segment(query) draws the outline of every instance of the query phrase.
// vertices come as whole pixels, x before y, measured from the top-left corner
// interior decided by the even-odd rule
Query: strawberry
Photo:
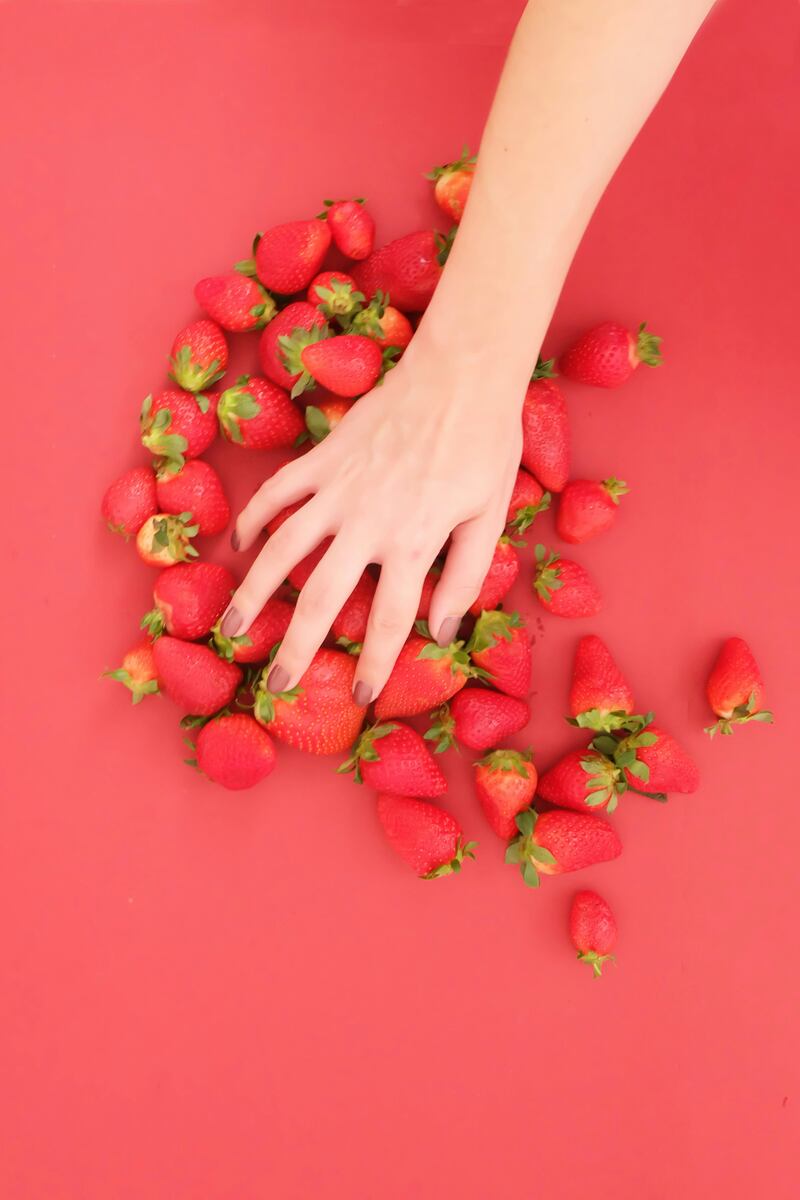
[[[245,634],[230,638],[222,634],[218,622],[213,629],[213,645],[219,655],[229,661],[248,664],[268,661],[273,647],[283,639],[294,612],[293,606],[280,598],[272,597],[266,603]]]
[[[533,580],[534,591],[541,604],[555,615],[571,618],[595,617],[602,607],[602,597],[598,587],[585,568],[572,560],[564,559],[554,552],[548,553],[544,545],[536,545],[535,554],[537,564]]]
[[[617,938],[617,924],[610,905],[595,892],[586,890],[577,893],[573,899],[570,912],[569,925],[570,936],[577,953],[578,960],[590,964],[593,971],[593,977],[601,977],[603,964],[614,959],[613,951]]]
[[[319,216],[328,222],[334,244],[346,257],[356,260],[363,260],[372,252],[375,238],[375,221],[367,210],[363,198],[354,200],[324,201],[325,211]]]
[[[658,366],[662,360],[659,347],[662,339],[647,332],[643,322],[634,334],[617,322],[605,322],[584,333],[577,341],[560,359],[560,367],[563,374],[571,380],[604,388],[614,388],[625,382],[640,363],[653,367]]]
[[[153,592],[154,608],[142,617],[141,626],[155,639],[165,631],[170,635],[186,640],[195,640],[207,636],[226,608],[237,582],[229,570],[218,564],[202,562],[181,563],[162,571],[156,580]]]
[[[423,582],[422,589],[417,614],[417,620],[427,621],[429,615],[429,611],[434,592],[440,581],[441,575],[441,568],[434,566],[427,572]]]
[[[264,668],[255,687],[255,717],[279,740],[299,750],[318,755],[341,753],[354,742],[361,728],[366,708],[356,704],[352,694],[356,660],[343,652],[323,648],[318,651],[296,687],[284,693],[273,693],[268,688],[269,664]]]
[[[550,875],[577,871],[618,857],[622,851],[622,844],[613,826],[602,817],[556,809],[540,814],[529,808],[517,816],[516,821],[519,835],[506,851],[506,862],[519,864],[524,882],[530,887],[539,887],[541,874]]]
[[[433,168],[425,177],[435,182],[434,197],[441,210],[455,223],[460,222],[471,187],[477,156],[469,154],[469,150],[466,145],[462,151],[461,157],[453,162]]]
[[[319,400],[316,405],[307,405],[304,416],[307,434],[316,445],[323,440],[340,421],[353,406],[354,401],[338,397],[334,397],[329,399]],[[302,434],[301,439],[305,440]]]
[[[464,686],[468,678],[475,673],[471,665],[462,641],[456,641],[445,647],[439,647],[430,637],[427,626],[421,620],[402,648],[392,671],[375,704],[375,715],[378,720],[399,716],[409,716],[422,713],[445,702]]]
[[[444,238],[432,231],[426,230],[405,235],[373,251],[368,258],[354,267],[352,273],[359,289],[369,300],[379,291],[388,295],[394,307],[405,313],[425,311],[441,275],[442,268],[450,248],[451,238]]]
[[[302,590],[310,575],[329,547],[332,541],[332,537],[326,537],[319,545],[289,571],[288,578],[291,585],[298,591]],[[268,535],[272,535],[283,523],[287,519],[300,509],[305,502],[304,499],[287,506],[268,522],[265,528]]]
[[[538,789],[539,796],[548,803],[564,808],[581,811],[605,809],[612,813],[618,804],[618,795],[626,789],[620,769],[606,756],[590,748],[570,752],[540,776]]]
[[[285,392],[272,382],[255,376],[243,375],[238,378],[234,387],[226,389],[219,398],[217,413],[222,434],[232,444],[248,449],[261,450],[292,447],[304,431],[303,418]]]
[[[536,479],[523,468],[519,467],[507,514],[507,525],[519,534],[524,533],[530,526],[538,514],[548,509],[551,501],[551,495],[543,489]]]
[[[254,244],[254,260],[255,272],[266,288],[282,295],[289,295],[305,289],[320,269],[331,242],[331,231],[326,221],[315,219],[289,222],[273,227],[258,236]],[[251,264],[237,264],[248,274],[252,268]]]
[[[205,723],[200,730],[195,743],[196,766],[208,779],[230,790],[241,790],[253,787],[267,777],[276,765],[276,754],[274,744],[268,733],[250,715],[238,713],[221,715]]]
[[[635,787],[639,781],[646,783],[649,789],[654,789],[659,793],[676,793],[690,794],[696,791],[700,783],[699,770],[691,757],[672,736],[659,728],[649,725],[644,734],[632,733],[620,743],[615,760],[623,766],[625,753],[632,747],[636,748],[636,763],[626,767],[625,774],[629,787]]]
[[[413,337],[413,328],[407,317],[398,309],[390,305],[387,298],[379,290],[366,307],[357,312],[350,325],[350,331],[372,337],[383,350],[394,348],[398,350],[404,350]]]
[[[137,533],[147,519],[153,516],[158,510],[155,476],[153,471],[148,467],[137,467],[126,472],[112,483],[104,494],[101,505],[102,515],[110,530],[123,536],[126,540]]]
[[[482,611],[495,609],[507,595],[517,578],[520,570],[520,561],[515,546],[525,545],[521,541],[514,542],[504,534],[498,541],[491,564],[482,584],[479,594],[469,610],[474,616],[479,616]]]
[[[263,328],[276,313],[276,304],[271,295],[254,279],[234,270],[221,275],[201,279],[195,286],[194,293],[197,302],[210,318],[225,330],[239,332]]]
[[[585,480],[572,480],[567,484],[560,497],[556,525],[558,535],[563,541],[574,544],[585,542],[610,528],[616,518],[620,497],[629,491],[625,482],[612,477],[600,482]]]
[[[773,714],[763,707],[765,695],[762,677],[757,663],[748,644],[741,638],[733,637],[724,641],[706,684],[706,693],[710,706],[719,719],[714,725],[707,727],[706,732],[712,737],[718,729],[724,736],[732,734],[734,725],[755,721],[769,723],[773,722]]]
[[[351,653],[359,654],[367,631],[368,620],[376,592],[377,585],[375,580],[368,572],[364,572],[347,600],[333,622],[331,632],[336,641]]]
[[[569,710],[573,724],[600,732],[621,728],[626,724],[626,718],[635,711],[633,693],[605,643],[597,635],[587,635],[580,639],[575,656],[569,700]]]
[[[377,801],[378,818],[390,843],[399,856],[423,879],[432,879],[459,872],[464,858],[474,858],[475,842],[464,843],[460,825],[451,814],[424,800],[383,793],[379,795]]]
[[[184,390],[194,393],[204,392],[224,375],[228,360],[228,349],[224,334],[216,322],[209,320],[200,320],[185,327],[176,335],[171,351],[169,376]]]
[[[186,392],[173,389],[146,396],[140,414],[141,442],[151,453],[165,459],[173,469],[179,469],[187,459],[199,457],[214,441],[217,431],[217,397],[209,395],[194,396]]]
[[[532,659],[530,642],[525,632],[525,624],[517,612],[507,613],[500,610],[482,612],[476,623],[468,647],[471,661],[488,679],[492,686],[507,695],[521,699],[529,694],[531,683]]]
[[[370,390],[378,380],[383,364],[381,349],[373,339],[361,335],[344,334],[309,343],[300,350],[300,359],[305,370],[313,380],[337,396],[357,397]],[[296,395],[299,384],[295,384],[292,395]]]
[[[339,774],[353,771],[356,782],[363,782],[377,791],[390,791],[410,797],[423,798],[438,797],[447,791],[447,781],[422,737],[412,728],[401,721],[374,725],[363,731],[350,756],[338,769]]]
[[[260,336],[259,355],[264,375],[273,383],[289,391],[297,384],[303,374],[303,366],[299,359],[299,351],[292,355],[288,363],[285,354],[285,344],[282,339],[289,337],[298,330],[304,330],[311,339],[313,330],[320,332],[328,331],[324,315],[316,308],[305,301],[298,301],[285,307],[266,327]],[[293,345],[300,340],[295,336]]]
[[[523,438],[522,465],[535,476],[541,486],[551,492],[561,492],[566,485],[569,475],[571,457],[569,417],[563,395],[552,377],[552,360],[545,362],[540,361],[525,394],[522,413]]]
[[[157,494],[159,507],[162,512],[174,514],[190,512],[201,536],[213,536],[222,532],[230,521],[231,512],[220,477],[211,465],[199,459],[187,461],[176,473],[166,468],[159,472],[157,479]]]
[[[524,700],[486,689],[467,687],[460,691],[449,704],[443,706],[432,714],[434,723],[424,736],[436,743],[435,749],[437,753],[460,744],[475,750],[487,750],[502,743],[507,737],[523,728],[530,720],[530,708]]]
[[[206,646],[169,636],[162,636],[153,645],[154,660],[161,689],[174,703],[189,713],[201,716],[211,716],[231,702],[241,681],[241,672],[237,666],[224,661]]]
[[[492,829],[497,835],[508,842],[517,833],[516,818],[519,814],[530,807],[536,790],[537,774],[530,751],[523,753],[513,750],[497,749],[474,763],[476,789],[481,806]]]
[[[136,537],[136,548],[143,561],[149,565],[163,567],[171,567],[176,564],[198,556],[198,552],[190,540],[198,534],[200,528],[195,524],[191,524],[192,514],[188,512],[178,514],[157,513],[143,524]]]
[[[343,328],[348,328],[353,318],[363,307],[365,299],[350,275],[336,271],[327,271],[319,274],[312,280],[307,293],[308,302],[319,309],[327,319],[336,319]]]
[[[159,693],[159,686],[151,639],[145,639],[129,650],[124,656],[120,668],[104,672],[104,676],[120,682],[130,690],[133,705],[140,703],[146,695]]]

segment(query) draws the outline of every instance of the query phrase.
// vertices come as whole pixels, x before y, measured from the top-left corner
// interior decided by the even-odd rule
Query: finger
[[[238,515],[231,540],[234,548],[245,550],[253,543],[269,520],[284,508],[312,494],[315,490],[315,483],[309,470],[309,458],[302,458],[287,464],[265,481]]]
[[[438,644],[446,646],[455,638],[464,615],[477,598],[493,557],[498,539],[502,532],[502,519],[493,512],[480,516],[457,527],[454,531],[440,581],[434,592],[430,605],[429,626]]]
[[[424,574],[424,561],[411,565],[407,559],[394,558],[383,564],[367,627],[367,631],[355,675],[354,692],[357,703],[365,706],[380,693],[413,626],[420,598]]]

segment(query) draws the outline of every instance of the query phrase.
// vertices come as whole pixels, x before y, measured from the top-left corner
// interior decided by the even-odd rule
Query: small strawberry
[[[151,639],[145,639],[129,650],[124,656],[120,668],[104,672],[104,676],[120,682],[130,690],[133,705],[140,703],[146,695],[159,693],[159,686]]]
[[[161,567],[171,567],[176,564],[198,556],[198,552],[190,541],[199,531],[199,527],[192,523],[192,514],[188,512],[178,514],[157,513],[143,524],[136,537],[137,552],[146,564]]]
[[[266,603],[245,634],[230,638],[222,634],[218,622],[213,629],[213,645],[219,655],[227,660],[245,664],[266,662],[269,658],[272,650],[284,637],[294,612],[293,606],[280,598],[272,597]]]
[[[560,493],[569,479],[571,455],[569,418],[563,395],[552,377],[552,360],[545,362],[540,361],[525,394],[522,413],[523,438],[522,465],[535,476],[541,486],[550,492]]]
[[[356,663],[355,658],[342,652],[323,648],[318,651],[296,687],[284,693],[272,693],[268,687],[269,664],[262,672],[255,689],[255,716],[278,740],[305,752],[318,755],[341,753],[354,742],[360,730],[366,709],[356,704],[352,692]]]
[[[346,648],[348,653],[359,654],[366,635],[368,622],[377,587],[376,581],[368,572],[364,572],[347,600],[333,622],[331,632],[337,643]]]
[[[198,458],[187,462],[175,472],[167,468],[160,471],[157,478],[157,493],[159,509],[165,513],[190,512],[201,536],[214,536],[222,532],[230,521],[231,512],[220,477],[211,465]]]
[[[556,809],[540,814],[529,808],[517,816],[516,821],[519,835],[506,851],[506,863],[519,864],[524,882],[530,887],[539,887],[541,874],[550,875],[577,871],[618,857],[622,851],[622,844],[613,826],[602,817]]]
[[[425,177],[435,182],[434,197],[441,210],[455,223],[460,222],[471,187],[477,156],[469,154],[468,146],[464,146],[461,157],[453,162],[433,168]]]
[[[137,467],[126,472],[112,483],[104,494],[101,505],[102,516],[110,530],[123,536],[126,540],[137,533],[147,519],[155,515],[158,510],[155,476],[153,470],[148,467]]]
[[[422,737],[412,728],[401,721],[374,725],[363,731],[350,756],[338,769],[339,773],[354,772],[355,782],[365,783],[376,791],[389,791],[409,797],[422,798],[438,797],[447,791],[447,781]]]
[[[169,635],[190,641],[206,637],[227,607],[236,582],[230,571],[218,564],[202,562],[181,563],[162,571],[156,580],[153,591],[154,607],[142,618],[141,627],[147,630],[152,638],[157,638],[166,631]]]
[[[517,834],[516,817],[531,806],[536,789],[537,775],[530,751],[523,753],[513,750],[499,749],[474,762],[476,791],[486,818],[494,832],[507,842]]]
[[[276,304],[271,295],[254,279],[234,270],[221,275],[201,279],[195,286],[194,293],[197,302],[210,318],[226,331],[239,332],[263,328],[276,313]]]
[[[372,338],[384,350],[391,349],[404,350],[413,338],[413,328],[407,317],[398,309],[389,304],[389,299],[379,291],[364,308],[356,314],[350,326],[350,332],[363,334]]]
[[[573,899],[570,912],[569,925],[570,936],[577,953],[578,960],[590,964],[593,971],[593,977],[601,977],[603,964],[609,960],[614,961],[613,949],[617,940],[617,924],[610,905],[595,892],[586,890],[577,893]]]
[[[228,363],[228,349],[224,334],[216,322],[209,320],[200,320],[185,327],[177,334],[171,351],[169,376],[184,390],[194,393],[204,392],[223,376]]]
[[[476,622],[468,647],[472,662],[486,676],[493,687],[506,694],[521,699],[530,693],[532,665],[531,645],[525,630],[525,624],[517,612],[507,613],[500,610],[484,611]]]
[[[569,710],[572,724],[600,732],[623,728],[626,724],[626,718],[635,711],[633,693],[605,643],[597,635],[587,635],[580,639],[575,656],[569,700]]]
[[[264,328],[259,340],[259,355],[263,373],[271,382],[290,392],[303,373],[303,367],[299,360],[299,353],[287,364],[282,338],[290,337],[297,329],[302,329],[311,336],[311,330],[326,332],[328,327],[323,314],[315,307],[305,301],[298,301],[288,305]]]
[[[312,280],[307,293],[308,302],[318,308],[328,320],[335,319],[344,328],[348,328],[354,316],[363,308],[365,297],[358,289],[352,277],[342,272],[334,271],[327,271],[319,274]]]
[[[145,448],[155,455],[166,460],[173,469],[181,467],[187,459],[199,457],[213,442],[217,434],[216,395],[194,395],[173,389],[146,396],[140,414],[141,441]]]
[[[378,720],[420,714],[447,701],[464,686],[468,678],[475,673],[462,641],[456,641],[445,647],[440,647],[430,637],[425,622],[417,622],[416,632],[412,633],[401,650],[394,667],[375,705],[375,715]]]
[[[507,525],[518,534],[523,534],[530,526],[537,515],[550,507],[551,495],[543,489],[536,479],[523,468],[519,468],[507,515]]]
[[[616,754],[617,763],[624,766],[629,788],[635,788],[640,781],[646,783],[649,789],[654,789],[659,793],[676,793],[690,794],[696,791],[700,783],[700,775],[697,766],[691,757],[673,737],[659,728],[649,725],[644,733],[633,733],[620,742]],[[625,754],[635,747],[635,763],[627,763]]]
[[[486,689],[466,687],[457,694],[450,703],[443,706],[432,714],[433,724],[424,737],[436,743],[435,750],[438,754],[453,746],[463,745],[471,749],[483,751],[502,744],[508,736],[524,728],[530,718],[530,709],[526,702],[515,697]]]
[[[625,482],[612,477],[600,482],[585,480],[573,480],[568,483],[560,496],[556,524],[557,535],[565,542],[575,544],[584,542],[610,528],[616,518],[620,497],[629,491]]]
[[[514,542],[504,534],[498,541],[491,564],[482,584],[479,594],[469,610],[473,615],[478,616],[484,611],[496,609],[508,593],[519,575],[520,561],[515,547],[525,544],[519,541]]]
[[[169,636],[162,636],[153,645],[155,664],[161,689],[172,701],[186,712],[200,716],[211,716],[231,702],[241,681],[241,672],[237,666],[224,661],[208,647]]]
[[[327,222],[316,219],[289,222],[270,228],[258,237],[254,245],[254,257],[255,273],[267,289],[282,295],[289,295],[306,289],[313,278],[318,274],[331,243],[331,231]],[[249,273],[250,264],[237,264],[237,268]]]
[[[394,307],[405,313],[424,311],[431,299],[447,257],[452,239],[442,237],[429,229],[405,235],[373,251],[368,258],[354,267],[352,273],[361,292],[370,300],[379,291],[388,295]]]
[[[375,230],[375,221],[366,208],[364,198],[350,200],[324,201],[325,210],[318,216],[328,222],[334,244],[346,257],[355,260],[362,260],[368,257],[374,248]]]
[[[302,417],[285,392],[271,381],[254,376],[244,375],[237,378],[235,386],[225,390],[219,398],[217,413],[222,434],[231,443],[246,449],[261,450],[292,447],[304,431]]]
[[[352,407],[355,401],[339,397],[333,397],[329,399],[319,400],[316,405],[307,405],[304,416],[307,435],[300,435],[300,442],[308,436],[315,445],[322,441],[341,420]]]
[[[305,370],[314,381],[335,395],[354,398],[362,395],[374,386],[380,376],[383,364],[381,349],[373,339],[361,335],[343,334],[332,338],[322,339],[305,345],[300,352],[300,359]],[[296,395],[299,384],[295,384],[292,395]]]
[[[659,347],[662,339],[647,332],[643,322],[634,334],[623,325],[613,322],[605,322],[584,333],[577,341],[560,359],[560,370],[570,380],[605,388],[614,388],[625,382],[640,363],[653,367],[660,365],[662,359]]]
[[[747,723],[751,721],[769,723],[773,722],[773,713],[763,707],[765,698],[764,685],[758,665],[748,644],[742,638],[732,637],[723,643],[706,685],[706,694],[710,705],[719,720],[705,730],[712,738],[718,730],[724,735],[732,734],[734,725]]]
[[[424,800],[383,793],[378,796],[377,805],[378,818],[390,843],[399,856],[423,879],[432,879],[459,872],[464,858],[474,858],[475,842],[464,843],[461,826],[451,814]]]
[[[440,581],[441,575],[441,569],[435,565],[427,572],[423,582],[417,614],[417,620],[428,621],[430,606],[434,592]]]
[[[197,768],[210,780],[230,790],[241,790],[251,788],[267,777],[276,765],[276,754],[274,744],[268,733],[248,714],[238,713],[221,715],[205,723],[199,731],[195,746]]]
[[[533,580],[534,591],[541,604],[555,615],[570,618],[583,618],[597,615],[602,606],[602,597],[598,587],[585,568],[572,560],[564,559],[554,552],[548,553],[543,544],[535,547],[536,567]]]

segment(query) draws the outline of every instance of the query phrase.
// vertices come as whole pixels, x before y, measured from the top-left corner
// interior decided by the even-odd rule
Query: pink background
[[[422,885],[381,842],[369,793],[332,774],[334,763],[283,752],[272,780],[253,794],[229,796],[184,768],[176,712],[163,700],[131,711],[124,691],[97,678],[132,642],[154,578],[98,521],[99,496],[110,477],[139,460],[135,416],[144,393],[159,386],[173,332],[193,314],[192,283],[244,254],[255,228],[317,211],[324,195],[366,194],[385,238],[435,218],[422,171],[478,138],[518,3],[468,4],[298,5],[291,14],[272,4],[3,4],[3,168],[4,402],[5,576],[3,816],[0,828],[0,910],[2,914],[0,1188],[3,1200],[207,1200],[487,1197],[796,1197],[798,956],[796,736],[792,726],[798,584],[796,547],[798,167],[797,4],[721,3],[606,195],[572,269],[546,348],[553,351],[595,318],[646,319],[664,338],[666,365],[610,395],[569,386],[578,473],[625,477],[633,488],[613,533],[578,554],[604,585],[608,602],[596,622],[542,621],[521,585],[516,598],[536,633],[534,718],[525,736],[543,767],[577,741],[562,719],[573,647],[584,631],[607,637],[645,704],[692,749],[704,772],[701,792],[660,806],[629,797],[616,821],[627,848],[619,862],[526,893],[475,807],[467,762],[450,758],[451,806],[480,843],[479,861],[456,880]],[[749,637],[762,664],[778,723],[708,743],[702,682],[720,639],[734,631]],[[564,925],[576,884],[600,888],[620,916],[619,964],[598,984],[574,962]],[[213,453],[241,504],[266,464],[220,446]]]

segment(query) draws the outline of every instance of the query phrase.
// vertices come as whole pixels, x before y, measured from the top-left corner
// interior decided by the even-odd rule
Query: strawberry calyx
[[[500,609],[483,611],[477,621],[468,644],[468,653],[475,654],[493,648],[500,639],[510,642],[513,638],[513,629],[524,628],[524,622],[517,612],[508,613]]]
[[[529,774],[526,764],[530,763],[533,757],[532,750],[520,751],[509,749],[495,749],[474,762],[472,766],[485,766],[493,773],[497,772],[506,773],[513,772],[528,780]]]
[[[291,398],[296,398],[305,391],[316,387],[316,382],[306,368],[302,360],[302,351],[308,346],[326,339],[329,335],[328,329],[315,325],[309,331],[298,326],[288,335],[283,335],[278,338],[279,354],[285,368],[289,374],[298,377],[291,390]]]
[[[618,731],[634,732],[645,727],[648,722],[648,716],[652,721],[652,715],[631,714],[621,710],[609,710],[598,708],[593,708],[580,713],[574,717],[566,717],[567,723],[578,728],[586,729],[599,733]]]
[[[616,479],[614,476],[602,481],[601,486],[613,502],[618,505],[620,497],[628,493],[630,490],[625,481]]]
[[[418,660],[428,659],[433,660],[449,659],[451,672],[455,674],[463,674],[469,677],[479,674],[478,669],[473,666],[463,640],[455,640],[446,646],[439,646],[433,639],[426,621],[420,620],[415,622],[415,631],[428,640],[417,656]]]
[[[719,715],[719,719],[712,725],[703,729],[712,739],[718,731],[724,736],[732,735],[734,725],[747,723],[751,721],[766,723],[774,723],[774,714],[769,710],[763,709],[755,710],[756,692],[751,692],[746,703],[737,706],[727,715]]]
[[[327,318],[336,318],[339,324],[345,329],[349,328],[352,322],[351,318],[361,310],[366,298],[362,292],[354,290],[352,282],[334,278],[328,287],[315,286],[314,290],[315,294],[319,299],[316,306]]]
[[[357,657],[361,652],[363,648],[363,643],[353,641],[343,635],[336,639],[336,645],[340,646],[347,653]]]
[[[206,364],[193,359],[191,346],[185,344],[179,348],[178,352],[170,358],[170,364],[169,377],[175,381],[182,389],[194,393],[202,392],[220,379],[224,374],[224,368],[217,357]]]
[[[660,349],[662,338],[646,331],[646,323],[642,321],[637,331],[635,346],[632,350],[632,357],[635,365],[639,363],[652,367],[659,366],[662,362],[662,355]]]
[[[262,724],[269,724],[276,716],[275,701],[279,700],[288,703],[293,703],[303,694],[304,689],[298,686],[282,692],[273,693],[268,686],[268,677],[271,666],[271,662],[277,649],[274,647],[268,664],[262,670],[254,689],[254,702],[253,709],[254,715]]]
[[[451,748],[460,751],[455,734],[455,720],[451,713],[450,707],[446,702],[430,714],[433,723],[423,735],[424,739],[436,743],[433,749],[435,753],[442,753]]]
[[[560,577],[561,573],[561,568],[555,565],[560,561],[560,555],[553,551],[548,552],[545,546],[537,543],[535,550],[536,567],[533,579],[533,587],[538,596],[546,603],[550,602],[552,592],[563,587],[563,581]]]
[[[536,887],[540,885],[539,871],[536,864],[553,865],[557,861],[551,852],[538,844],[535,840],[535,831],[538,815],[534,809],[528,808],[517,814],[515,820],[520,835],[510,843],[505,853],[505,863],[519,866],[523,880],[528,887]]]
[[[305,410],[304,417],[308,434],[300,434],[295,444],[301,443],[309,437],[316,444],[322,441],[332,431],[328,418],[320,408],[309,404]]]
[[[526,505],[517,509],[514,517],[507,528],[513,529],[520,534],[525,533],[538,515],[550,508],[552,497],[550,492],[544,492],[540,500],[535,505]]]
[[[365,729],[355,744],[351,756],[339,765],[336,773],[343,773],[354,772],[354,780],[358,783],[363,783],[363,777],[361,771],[361,762],[375,762],[380,761],[380,754],[374,743],[396,730],[398,726],[392,723],[379,723]]]
[[[157,606],[144,614],[140,622],[140,628],[146,630],[153,641],[162,636],[166,627],[165,613]]]
[[[171,426],[172,414],[168,408],[160,408],[154,415],[152,411],[153,401],[152,394],[144,398],[140,414],[141,441],[145,447],[162,461],[158,464],[161,472],[168,470],[175,473],[185,465],[185,454],[188,444],[187,439],[182,435],[167,432]]]
[[[470,154],[469,148],[466,143],[462,149],[460,157],[452,162],[433,167],[430,172],[424,173],[424,178],[434,181],[442,177],[466,170],[471,174],[477,161],[477,154]]]
[[[577,957],[579,961],[592,965],[593,975],[594,979],[602,976],[602,968],[605,963],[609,961],[616,962],[614,954],[598,954],[596,951],[589,950],[585,951],[578,951]]]
[[[650,767],[638,758],[638,749],[655,745],[659,737],[648,729],[654,718],[653,712],[631,719],[638,726],[624,738],[620,739],[610,734],[600,734],[590,743],[590,747],[608,760],[619,772],[613,783],[613,793],[608,793],[608,811],[612,812],[616,806],[618,796],[627,791],[662,802],[667,802],[667,793],[646,791],[631,783],[624,772],[646,785],[650,777]],[[606,784],[608,773],[604,771],[592,777],[602,779],[601,787]],[[601,794],[593,803],[587,797],[587,804],[602,804],[605,797]],[[587,771],[596,767],[594,760],[589,759],[590,767],[584,767]],[[601,788],[591,789],[600,792]]]
[[[254,278],[257,274],[257,270],[255,257],[258,246],[263,235],[263,231],[259,231],[254,236],[251,249],[251,257],[239,261],[235,263],[233,269],[242,274],[248,277]]]
[[[367,304],[354,314],[350,327],[351,331],[375,338],[380,338],[384,336],[384,331],[380,323],[390,302],[389,294],[378,290]]]
[[[436,259],[440,266],[444,266],[450,254],[458,229],[458,225],[453,225],[446,235],[436,232],[435,236],[435,242],[437,249]]]
[[[209,645],[220,657],[229,662],[233,662],[235,657],[235,648],[239,646],[245,647],[253,644],[251,638],[246,634],[230,637],[221,633],[221,618],[212,629]]]
[[[150,550],[150,554],[157,555],[166,550],[170,558],[177,562],[200,556],[199,552],[191,543],[190,539],[194,538],[199,531],[199,524],[190,524],[193,513],[185,512],[180,514],[160,514],[153,518],[153,534]]]
[[[121,683],[131,691],[132,704],[138,704],[148,695],[159,693],[158,679],[154,678],[144,680],[135,678],[125,667],[103,672],[103,677],[112,679]]]
[[[541,379],[548,378],[554,378],[558,375],[555,369],[555,359],[544,360],[540,357],[538,357],[536,366],[531,377],[531,382]]]
[[[225,390],[220,397],[217,409],[218,418],[221,429],[230,441],[240,444],[244,441],[240,425],[240,421],[252,419],[261,412],[261,406],[252,394],[247,388],[251,375],[245,375],[238,377],[234,386]]]
[[[426,879],[433,879],[460,872],[464,860],[468,858],[474,860],[476,859],[475,850],[478,844],[474,841],[466,842],[459,838],[456,845],[453,858],[446,862],[441,864],[421,878]]]

